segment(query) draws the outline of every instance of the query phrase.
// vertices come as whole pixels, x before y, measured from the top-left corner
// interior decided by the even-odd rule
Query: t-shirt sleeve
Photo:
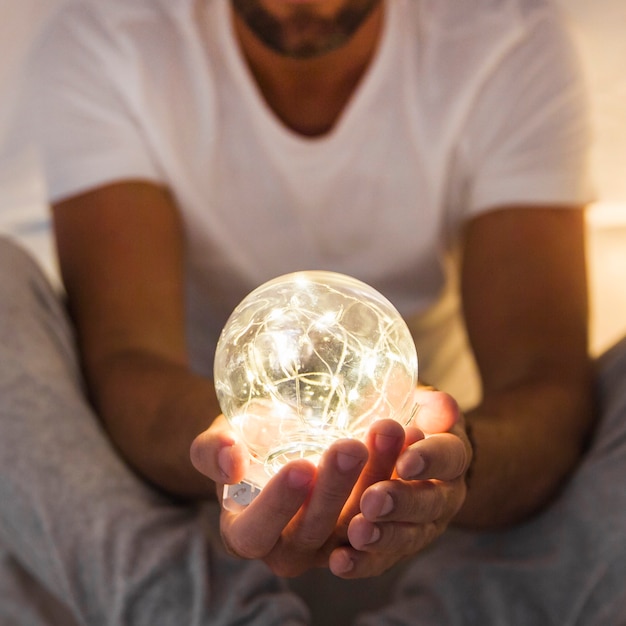
[[[465,209],[467,218],[494,208],[515,205],[583,205],[593,199],[593,190],[588,171],[588,157],[590,137],[586,88],[576,53],[565,28],[556,13],[543,11],[531,19],[523,30],[502,53],[478,93],[463,139],[462,152],[469,174]]]
[[[134,75],[138,70],[122,58],[123,51],[116,46],[112,29],[106,29],[104,23],[88,12],[88,6],[76,3],[58,15],[46,30],[31,59],[24,116],[30,141],[39,149],[48,187],[49,199],[53,201],[74,195],[95,187],[122,180],[138,179],[161,182],[162,177],[147,148],[145,136],[129,101],[133,90],[141,87]]]

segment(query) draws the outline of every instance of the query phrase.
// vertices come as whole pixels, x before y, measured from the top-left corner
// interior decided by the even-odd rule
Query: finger
[[[362,516],[356,516],[352,521],[349,527],[349,533],[350,545],[359,552],[384,553],[392,554],[394,559],[398,560],[409,554],[413,554],[421,550],[433,540],[440,532],[440,524],[435,520],[422,524],[404,523],[396,522],[375,524],[367,520]]]
[[[356,440],[348,439],[335,442],[323,456],[318,467],[315,484],[308,501],[295,518],[286,535],[286,539],[300,551],[316,551],[326,543],[335,530],[338,518],[368,459],[368,451],[364,444]]]
[[[228,426],[224,417],[220,416],[209,428],[198,435],[191,444],[190,453],[190,459],[194,467],[201,473],[218,483],[234,484],[242,480],[248,467],[249,461],[249,453],[244,443],[240,441],[232,430]]]
[[[315,479],[316,468],[306,460],[298,460],[290,463],[274,476],[250,505],[238,513],[232,513],[223,509],[221,519],[222,538],[228,550],[239,557],[251,559],[263,558],[274,548],[284,530],[294,517],[309,495],[311,487]]]
[[[439,518],[445,512],[448,505],[448,490],[445,483],[437,481],[416,481],[408,482],[400,480],[395,480],[377,483],[364,492],[361,501],[361,512],[364,519],[370,522],[390,521],[422,524],[431,522]]]
[[[363,470],[348,502],[342,514],[342,523],[346,526],[354,515],[359,512],[361,495],[370,485],[390,478],[394,470],[396,461],[405,441],[405,432],[401,425],[394,420],[386,419],[375,422],[369,430],[366,440],[369,456],[368,461]]]
[[[471,454],[465,441],[455,434],[451,433],[443,433],[429,436],[406,449],[400,456],[396,465],[396,470],[399,477],[405,480],[417,480],[436,479],[444,481],[453,480],[464,474],[470,464]]]
[[[418,408],[413,420],[412,424],[426,433],[440,433],[449,431],[459,420],[460,414],[458,405],[452,396],[443,392],[424,387],[418,387],[415,391],[415,398]]]
[[[378,576],[386,571],[396,564],[397,560],[393,555],[383,552],[361,552],[349,546],[341,546],[334,550],[329,557],[329,569],[335,576],[345,579],[354,579]]]

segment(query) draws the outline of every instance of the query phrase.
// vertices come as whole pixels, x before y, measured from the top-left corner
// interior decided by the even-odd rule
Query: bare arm
[[[462,290],[467,329],[482,377],[484,401],[467,416],[475,444],[475,451],[468,496],[457,519],[460,523],[482,527],[513,523],[530,515],[550,500],[579,459],[592,423],[590,365],[587,350],[587,299],[583,212],[579,210],[520,208],[488,213],[474,220],[467,228],[463,259]]]
[[[165,189],[145,182],[125,182],[104,187],[61,202],[54,207],[54,221],[62,275],[68,294],[69,306],[77,328],[79,347],[92,400],[113,442],[130,465],[147,480],[172,494],[185,497],[206,496],[214,493],[213,483],[194,469],[189,461],[189,448],[194,437],[206,428],[219,411],[212,382],[190,374],[187,363],[184,323],[183,260],[184,238],[177,208]]]

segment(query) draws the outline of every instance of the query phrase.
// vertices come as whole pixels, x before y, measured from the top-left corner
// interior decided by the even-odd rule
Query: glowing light
[[[233,508],[247,504],[281,466],[295,458],[306,458],[316,463],[328,445],[340,438],[362,438],[376,419],[391,418],[407,425],[414,413],[413,393],[417,380],[417,354],[408,327],[392,304],[373,288],[351,277],[331,272],[313,271],[285,275],[261,285],[244,299],[233,312],[221,334],[216,351],[214,374],[217,397],[224,414],[246,443],[254,460],[250,475],[243,484],[225,488],[225,503]]]

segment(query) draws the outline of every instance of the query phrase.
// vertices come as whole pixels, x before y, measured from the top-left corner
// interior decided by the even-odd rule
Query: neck
[[[286,126],[297,133],[309,136],[320,136],[332,129],[369,66],[375,53],[382,28],[384,10],[382,2],[367,18],[349,41],[339,48],[320,56],[302,59],[289,57],[276,52],[263,44],[237,15],[233,15],[235,30],[242,52],[261,93],[269,106]]]

